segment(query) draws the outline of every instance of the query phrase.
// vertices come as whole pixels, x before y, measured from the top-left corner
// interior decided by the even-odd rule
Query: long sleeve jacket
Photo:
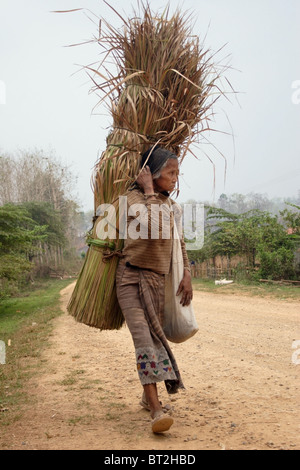
[[[127,200],[124,217],[126,230],[123,250],[124,260],[134,266],[145,269],[149,269],[160,274],[168,274],[170,270],[172,254],[172,250],[174,231],[174,224],[176,224],[178,235],[181,243],[184,265],[185,268],[189,268],[189,263],[184,240],[182,233],[182,225],[181,208],[176,202],[171,199],[167,193],[155,193],[155,197],[146,198],[143,192],[138,189],[134,189],[125,194]]]

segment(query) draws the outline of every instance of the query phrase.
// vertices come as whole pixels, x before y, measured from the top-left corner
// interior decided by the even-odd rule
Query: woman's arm
[[[189,266],[189,262],[187,254],[184,240],[181,237],[181,245],[183,257],[184,265],[184,273],[183,278],[180,284],[176,295],[180,295],[182,292],[182,296],[180,302],[183,306],[187,306],[190,304],[193,297],[192,279],[191,275],[191,271]]]
[[[141,170],[136,180],[136,181],[142,190],[144,191],[145,197],[154,197],[154,191],[153,178],[149,167],[147,166]]]
[[[154,239],[159,239],[171,237],[171,212],[172,210],[168,204],[162,203],[161,199],[157,197],[157,193],[155,193],[153,181],[153,177],[148,166],[144,167],[137,177],[136,181],[143,192],[145,200],[144,203],[144,210],[140,211],[139,221],[144,229],[144,235],[148,232],[148,236]]]

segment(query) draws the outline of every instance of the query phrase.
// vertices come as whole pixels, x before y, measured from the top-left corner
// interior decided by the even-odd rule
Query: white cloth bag
[[[180,305],[181,295],[177,296],[176,294],[180,283],[183,278],[184,272],[184,266],[181,245],[177,230],[176,223],[174,223],[174,230],[171,272],[165,277],[165,298],[164,319],[163,330],[168,340],[175,343],[180,343],[185,341],[192,337],[199,330],[194,313],[192,302],[187,306]]]

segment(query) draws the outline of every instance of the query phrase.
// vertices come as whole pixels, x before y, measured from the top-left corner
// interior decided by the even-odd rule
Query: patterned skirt
[[[134,343],[138,374],[142,385],[160,382],[164,381],[167,391],[171,394],[177,392],[179,388],[184,388],[175,358],[171,350],[162,328],[163,322],[164,302],[165,276],[152,271],[136,268],[131,266],[127,266],[125,262],[121,260],[118,267],[116,280],[118,300]]]

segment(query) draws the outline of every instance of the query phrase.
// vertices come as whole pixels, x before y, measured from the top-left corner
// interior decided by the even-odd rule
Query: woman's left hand
[[[183,306],[187,306],[190,304],[193,297],[193,292],[190,272],[188,270],[184,270],[184,276],[182,280],[179,285],[176,295],[180,295],[182,292],[182,296],[180,302]]]

